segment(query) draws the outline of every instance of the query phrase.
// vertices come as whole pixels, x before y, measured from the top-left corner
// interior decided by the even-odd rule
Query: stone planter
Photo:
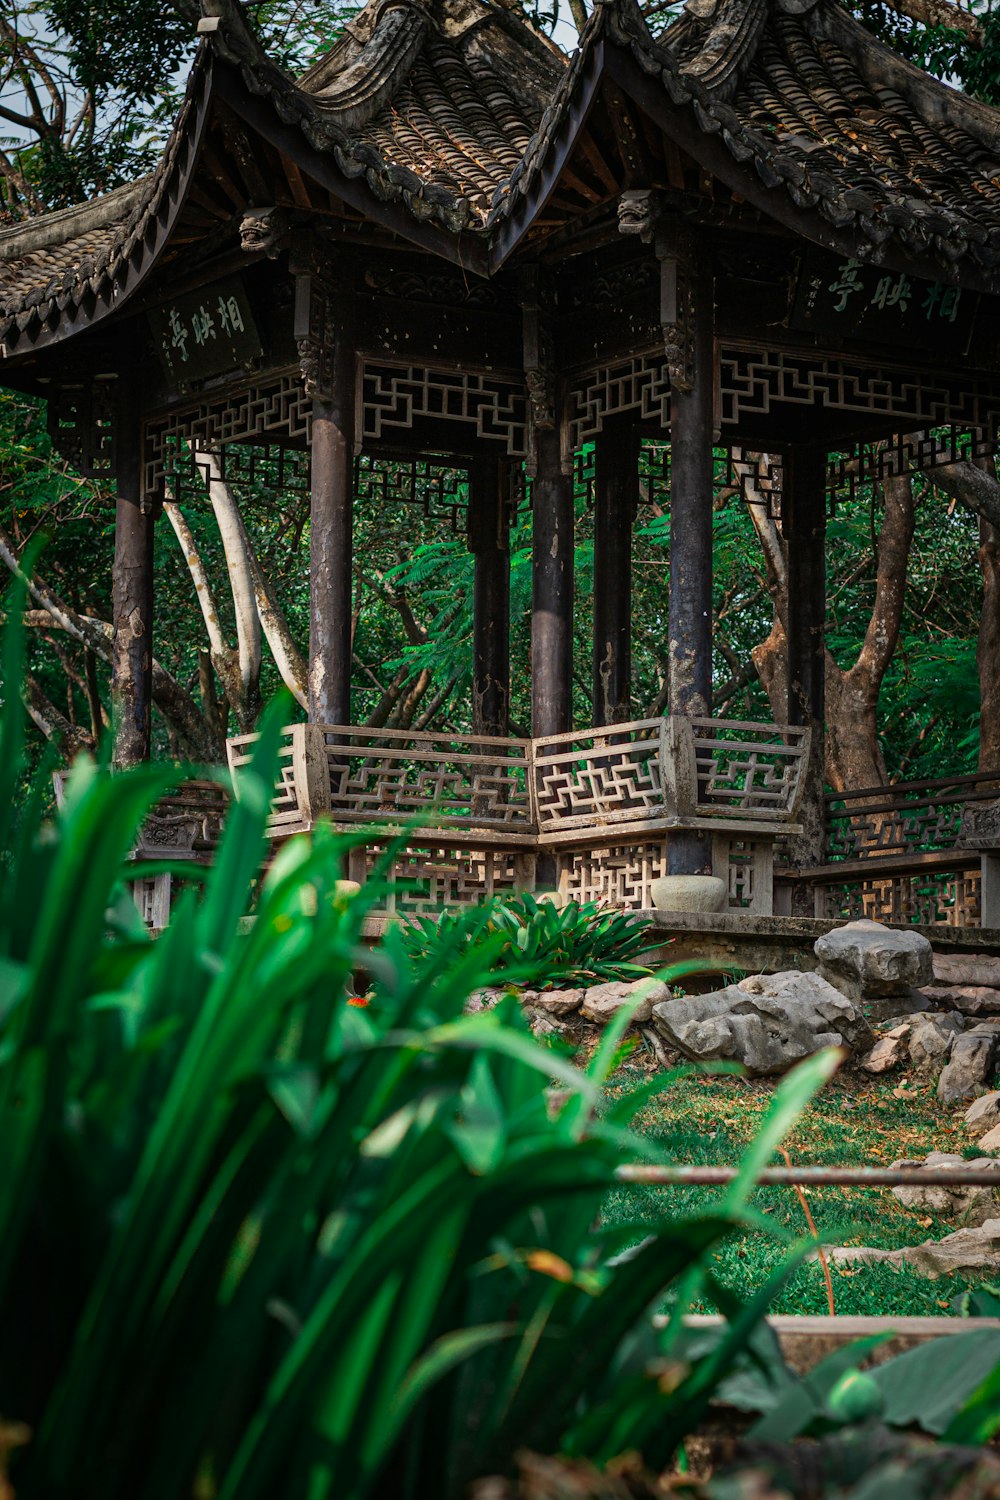
[[[726,881],[719,877],[703,875],[674,875],[661,877],[652,881],[650,887],[651,899],[656,910],[680,912],[719,912],[727,904],[728,890]]]

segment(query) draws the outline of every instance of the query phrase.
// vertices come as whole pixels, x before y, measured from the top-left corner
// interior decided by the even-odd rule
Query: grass
[[[832,1080],[785,1142],[793,1164],[880,1165],[938,1150],[973,1156],[979,1153],[961,1126],[962,1113],[939,1104],[932,1087],[909,1084],[901,1097],[896,1080],[883,1084],[854,1073]],[[636,1129],[666,1141],[678,1163],[734,1165],[757,1129],[774,1087],[766,1081],[721,1076],[686,1079],[651,1099],[636,1121]],[[888,1188],[806,1188],[808,1203],[824,1242],[893,1249],[943,1237],[961,1226],[958,1220],[908,1211],[899,1204]],[[906,1267],[876,1264],[853,1267],[831,1265],[837,1314],[940,1315],[951,1311],[970,1283],[956,1277],[929,1279]],[[718,1188],[646,1188],[629,1186],[614,1190],[605,1201],[605,1221],[622,1224],[661,1210],[706,1213],[722,1194]],[[782,1250],[763,1235],[750,1232],[727,1242],[715,1255],[719,1277],[740,1297],[747,1298],[779,1265]],[[815,1260],[800,1266],[772,1306],[775,1313],[827,1313],[828,1307],[821,1268]],[[771,1187],[757,1190],[751,1204],[797,1237],[809,1232],[793,1188]],[[636,1056],[609,1081],[608,1094],[633,1086],[642,1069]]]

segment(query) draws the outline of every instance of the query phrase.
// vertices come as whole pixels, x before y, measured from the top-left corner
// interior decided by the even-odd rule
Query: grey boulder
[[[754,976],[712,994],[663,1001],[653,1006],[654,1025],[673,1048],[694,1061],[730,1060],[742,1063],[753,1076],[780,1074],[797,1061],[829,1045],[868,1049],[873,1039],[869,1024],[854,1003],[814,972],[790,971],[773,975]]]
[[[910,989],[932,983],[934,978],[931,944],[920,933],[890,929],[874,921],[862,919],[832,930],[817,940],[814,950],[824,976],[855,999],[909,995]]]
[[[942,1102],[949,1104],[978,1097],[992,1080],[1000,1047],[1000,1030],[995,1026],[981,1024],[955,1037],[949,1059],[938,1080],[937,1093]]]
[[[886,1262],[896,1265],[907,1264],[933,1279],[945,1275],[972,1275],[1000,1270],[1000,1218],[992,1218],[977,1227],[962,1228],[938,1241],[928,1241],[916,1246],[890,1251],[867,1247],[838,1247],[827,1252],[829,1259],[842,1263],[857,1263]]]
[[[921,1167],[928,1169],[953,1167],[996,1172],[997,1187],[951,1184],[903,1185],[891,1187],[891,1192],[902,1206],[913,1211],[963,1219],[966,1224],[979,1225],[996,1214],[1000,1203],[997,1196],[1000,1191],[1000,1161],[990,1157],[982,1157],[968,1161],[959,1155],[932,1151],[923,1161],[909,1160],[893,1162],[892,1168]]]
[[[1000,1091],[995,1091],[980,1096],[969,1107],[964,1116],[964,1123],[972,1133],[977,1135],[982,1131],[988,1131],[1000,1125]]]
[[[934,985],[924,989],[923,994],[936,1005],[953,1009],[970,1016],[987,1015],[985,1016],[1000,1015],[1000,990],[991,987],[970,985],[945,987]]]

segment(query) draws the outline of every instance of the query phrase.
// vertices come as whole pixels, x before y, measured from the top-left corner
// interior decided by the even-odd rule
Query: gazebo
[[[375,830],[355,858],[362,877],[392,831],[408,834],[394,874],[431,879],[431,905],[539,882],[642,906],[657,875],[714,871],[725,878],[733,907],[766,914],[823,862],[825,530],[829,493],[853,478],[994,450],[1000,399],[1000,114],[938,83],[886,50],[832,0],[689,0],[683,17],[653,36],[634,0],[600,0],[571,59],[513,10],[487,0],[371,0],[327,56],[296,80],[266,57],[234,0],[203,0],[202,39],[184,104],[158,168],[139,184],[0,232],[0,350],[5,384],[46,397],[54,441],[85,473],[114,479],[117,497],[114,573],[114,680],[122,764],[149,755],[153,618],[152,546],[165,486],[191,478],[206,452],[224,469],[248,448],[310,453],[309,721],[290,728],[273,832],[308,828],[318,815]],[[403,466],[443,462],[468,474],[458,500],[475,560],[473,735],[465,740],[360,729],[351,718],[352,524],[358,455]],[[712,719],[712,510],[720,450],[748,502],[774,508],[788,553],[788,723],[755,725]],[[644,443],[670,441],[669,716],[634,722],[630,704],[630,552]],[[527,496],[533,516],[531,739],[509,738],[509,517]],[[572,724],[574,481],[592,493],[595,540],[592,724]],[[990,836],[965,819],[952,873],[983,847],[977,916],[1000,926]],[[246,756],[245,736],[229,746],[234,766]],[[774,885],[775,846],[788,873]]]

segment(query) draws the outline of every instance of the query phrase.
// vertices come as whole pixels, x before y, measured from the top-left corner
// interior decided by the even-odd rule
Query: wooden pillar
[[[143,458],[141,396],[133,376],[120,380],[116,412],[116,510],[112,589],[112,700],[115,719],[114,764],[121,769],[149,759],[151,744],[151,726],[153,631],[153,508],[143,506]]]
[[[711,714],[712,666],[712,566],[714,366],[714,281],[707,253],[692,236],[683,233],[674,255],[663,258],[663,300],[674,298],[675,321],[663,319],[672,336],[668,340],[668,361],[671,377],[670,412],[671,471],[671,536],[669,598],[669,713],[693,717]],[[695,832],[675,835],[668,844],[667,870],[672,874],[711,873],[710,841]]]
[[[826,452],[819,447],[794,447],[784,454],[782,478],[782,524],[788,559],[787,654],[787,695],[789,724],[807,726],[812,730],[810,752],[799,816],[804,832],[796,841],[795,862],[804,865],[824,862],[824,752],[826,571],[825,559],[826,497]]]
[[[509,732],[509,657],[510,565],[509,538],[504,492],[504,466],[498,458],[488,456],[474,459],[469,472],[469,544],[475,558],[474,581],[473,671],[473,733],[506,738]]]
[[[532,734],[536,737],[561,733],[572,728],[574,561],[574,507],[572,478],[562,470],[559,422],[553,428],[537,432],[537,467],[532,490],[532,551],[533,573],[532,626]]]
[[[594,587],[593,694],[593,724],[597,726],[625,722],[631,718],[631,612],[632,590],[632,527],[638,495],[638,436],[633,428],[621,426],[600,433],[595,444]]]
[[[306,392],[313,398],[311,465],[310,564],[309,722],[350,724],[351,693],[353,581],[353,484],[355,445],[356,352],[353,293],[347,268],[339,267],[336,285],[332,282],[332,268],[324,265],[322,277],[311,270],[297,274],[295,330]]]

